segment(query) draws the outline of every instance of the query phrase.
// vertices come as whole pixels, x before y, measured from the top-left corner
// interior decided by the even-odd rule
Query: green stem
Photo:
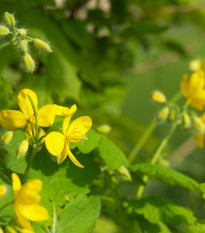
[[[180,90],[179,92],[174,95],[169,102],[175,103],[179,101],[178,100],[182,97],[182,94]]]
[[[143,146],[156,127],[157,125],[157,121],[154,119],[148,127],[141,138],[140,139],[136,144],[132,151],[131,152],[128,157],[128,161],[131,163],[135,160],[140,150]]]
[[[160,156],[162,151],[166,145],[171,136],[180,122],[178,120],[176,121],[175,121],[167,135],[162,141],[155,153],[150,163],[153,165],[157,162]],[[141,198],[143,192],[145,187],[144,185],[140,185],[137,191],[136,196],[137,199]],[[146,183],[148,180],[148,176],[146,175],[143,176],[143,181]]]
[[[12,184],[11,178],[10,180],[0,169],[0,176],[1,176],[6,180],[7,180],[9,184]]]
[[[12,200],[11,202],[9,202],[4,205],[0,208],[0,212],[1,211],[9,205],[10,205],[14,203]]]
[[[55,233],[56,231],[57,215],[56,212],[56,207],[54,201],[53,203],[53,222],[52,229],[52,233]]]
[[[28,163],[22,179],[23,184],[27,179],[30,169],[32,166],[35,156],[37,152],[37,150],[35,146],[34,148],[35,144],[34,143],[32,150],[29,160],[29,162]]]

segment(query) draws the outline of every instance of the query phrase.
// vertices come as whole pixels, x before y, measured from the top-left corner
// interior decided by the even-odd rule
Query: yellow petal
[[[194,72],[191,76],[189,82],[189,91],[192,96],[193,96],[204,88],[205,83],[205,79],[203,71],[197,71],[199,72]]]
[[[16,196],[21,188],[21,182],[17,174],[16,173],[12,173],[12,185],[15,196]]]
[[[186,74],[184,75],[183,75],[180,85],[181,90],[184,96],[188,98],[189,96],[189,87],[187,79],[188,79],[188,75]]]
[[[48,219],[49,217],[47,210],[42,206],[37,204],[34,205],[22,206],[19,211],[20,211],[20,212],[25,218],[30,220],[33,221],[43,221]]]
[[[76,113],[77,107],[76,105],[71,106],[71,108],[60,106],[56,105],[55,110],[55,114],[61,116],[66,116],[74,113],[75,111]]]
[[[27,119],[25,115],[19,111],[13,110],[4,110],[0,112],[0,123],[2,126],[4,128],[8,130],[14,130],[20,128],[25,128],[27,124]]]
[[[66,135],[66,133],[67,133],[70,121],[70,120],[72,116],[75,112],[77,110],[77,106],[75,105],[74,105],[70,108],[69,115],[68,112],[65,116],[63,123],[63,134]]]
[[[81,168],[85,168],[84,167],[83,165],[79,163],[70,150],[68,145],[66,145],[67,153],[72,162],[77,166]]]
[[[52,132],[48,134],[45,138],[45,143],[46,147],[50,154],[54,155],[55,156],[59,155],[63,151],[65,143],[65,136],[62,134],[58,132]]]
[[[38,111],[38,116],[37,118],[38,122],[38,126],[45,127],[49,127],[53,125],[55,119],[56,111],[56,106],[58,105],[53,105],[49,104],[51,105],[45,105],[41,108]]]
[[[17,224],[24,229],[28,230],[30,232],[34,232],[30,222],[19,213],[18,210],[15,209],[16,214],[17,218]]]
[[[67,139],[71,142],[78,142],[82,140],[82,138],[91,127],[92,125],[92,119],[90,117],[86,116],[82,116],[73,121],[69,127],[67,133],[69,139]]]
[[[27,117],[27,118],[31,118],[33,115],[34,114],[32,106],[28,96],[29,95],[33,101],[34,104],[37,112],[38,108],[38,103],[36,94],[31,90],[29,89],[24,89],[22,90],[21,90],[17,98],[18,98],[18,104],[21,110]]]
[[[202,149],[204,146],[204,135],[202,134],[197,134],[199,135],[194,135],[194,138],[197,145]]]
[[[41,180],[37,179],[33,179],[35,180],[31,180],[22,185],[22,187],[19,191],[15,198],[15,204],[18,205],[22,205],[20,206],[26,205],[30,205],[37,204],[40,200],[41,198],[39,194],[37,194],[41,191],[42,187],[42,183]]]
[[[6,186],[4,185],[0,185],[0,199],[3,197],[6,192]]]

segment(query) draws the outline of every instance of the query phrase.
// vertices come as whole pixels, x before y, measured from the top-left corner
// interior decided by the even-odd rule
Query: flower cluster
[[[7,42],[8,41],[5,45],[10,44],[16,47],[18,50],[22,59],[24,67],[27,72],[33,73],[36,65],[34,60],[30,54],[29,51],[29,45],[30,43],[34,45],[39,51],[47,53],[53,52],[52,51],[49,45],[49,44],[37,38],[33,38],[27,35],[27,30],[23,28],[16,28],[16,21],[14,15],[7,12],[6,12],[4,16],[5,25],[0,25],[0,36],[6,38]]]
[[[69,149],[69,142],[78,142],[86,139],[84,136],[89,129],[90,129],[92,125],[92,121],[90,117],[86,116],[79,117],[70,124],[71,117],[75,113],[77,109],[76,105],[74,105],[70,108],[65,107],[54,104],[45,105],[39,109],[38,106],[38,102],[36,94],[32,90],[28,89],[22,89],[17,98],[20,110],[2,110],[0,113],[0,125],[9,131],[2,137],[7,144],[10,139],[8,141],[8,136],[12,133],[7,133],[20,128],[25,130],[25,140],[22,141],[17,152],[17,156],[21,157],[25,155],[28,149],[30,143],[34,148],[40,149],[44,141],[47,149],[51,154],[57,158],[59,164],[63,162],[68,155],[76,166],[83,167],[76,159]],[[43,128],[52,126],[54,122],[56,115],[63,116],[64,118],[62,129],[62,133],[56,132],[51,132],[46,134]]]

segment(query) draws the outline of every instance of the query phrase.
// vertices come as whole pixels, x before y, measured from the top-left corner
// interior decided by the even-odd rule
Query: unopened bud
[[[191,124],[191,120],[190,116],[186,113],[185,112],[182,116],[182,122],[184,129],[184,130],[188,130],[190,128]]]
[[[21,40],[19,45],[20,47],[20,49],[25,55],[28,51],[28,41],[26,40]]]
[[[4,185],[0,185],[0,199],[5,195],[6,191],[6,186]]]
[[[165,121],[167,118],[169,114],[169,108],[167,107],[162,108],[164,109],[160,109],[162,110],[158,113],[157,118],[159,121]]]
[[[132,181],[132,178],[129,171],[126,167],[122,165],[123,166],[120,166],[117,170],[124,180],[128,181]]]
[[[110,132],[111,131],[111,127],[109,125],[105,124],[100,126],[97,128],[97,130],[98,132],[104,134],[106,134]]]
[[[15,19],[13,15],[7,12],[6,11],[4,16],[5,20],[9,26],[14,27],[15,27]]]
[[[8,35],[10,32],[9,28],[5,27],[7,26],[0,25],[0,36]]]
[[[169,113],[168,119],[169,121],[173,121],[175,119],[176,115],[176,110],[175,109],[171,109]]]
[[[160,103],[165,103],[167,101],[165,96],[162,92],[158,91],[154,91],[153,93],[152,91],[151,97],[153,101]]]
[[[6,229],[6,233],[17,233],[17,232],[13,227],[9,226],[7,226]],[[26,229],[25,231],[27,231]],[[29,230],[29,232],[30,232],[30,231]]]
[[[190,70],[194,72],[199,70],[201,68],[202,62],[198,59],[193,59],[189,64],[189,66]]]
[[[0,141],[1,139],[1,141],[4,145],[8,145],[11,140],[13,137],[13,131],[8,131],[2,135]]]
[[[29,143],[28,140],[23,140],[20,144],[20,145],[17,151],[17,158],[20,158],[26,155],[27,152],[29,147]]]
[[[22,28],[21,29],[17,29],[17,32],[22,36],[28,35],[27,34],[27,30]]]
[[[32,40],[35,46],[40,50],[44,52],[52,52],[52,51],[49,45],[45,42],[39,39],[36,38]]]
[[[196,116],[194,117],[193,118],[193,123],[194,129],[196,134],[204,134],[205,132],[205,126],[201,118]]]
[[[29,53],[26,53],[23,58],[24,63],[25,67],[28,72],[33,73],[33,72],[35,68],[35,63],[33,59],[30,55]]]

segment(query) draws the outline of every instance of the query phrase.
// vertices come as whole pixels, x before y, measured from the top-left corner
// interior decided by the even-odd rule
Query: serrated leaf
[[[100,139],[101,139],[101,135],[97,133],[97,132],[92,129],[90,129],[86,135],[86,136],[88,140],[83,141],[77,144],[78,149],[83,153],[85,154],[89,153],[97,147],[98,147]]]
[[[187,176],[180,173],[170,168],[158,165],[144,164],[139,164],[131,166],[131,171],[144,175],[148,175],[150,179],[156,179],[173,186],[177,185],[182,187],[187,188],[191,190],[194,188],[198,188],[199,186],[199,184],[195,181]]]
[[[182,232],[185,233],[204,233],[205,231],[205,220],[197,220],[192,226],[188,226],[188,228],[184,231]]]
[[[114,143],[104,136],[102,136],[102,138],[100,142],[99,150],[100,152],[100,156],[101,156],[108,167],[108,168],[112,169],[116,169],[123,165],[126,166],[128,166],[128,162],[126,157],[125,155]]]
[[[89,233],[94,228],[96,220],[99,215],[100,207],[100,201],[97,197],[91,196],[88,198],[84,195],[79,195],[76,199],[72,199],[69,203],[67,203],[57,224],[57,227],[56,232],[61,233],[69,232],[70,233]]]
[[[147,198],[143,198],[139,200],[131,200],[130,203],[136,213],[142,215],[151,223],[156,224],[160,222],[163,222],[167,224],[171,224],[176,225],[182,223],[189,224],[193,224],[196,219],[193,214],[192,211],[186,208],[179,206],[173,202],[167,199],[159,197],[149,197]]]
[[[82,155],[78,156],[78,152],[74,150],[75,157],[86,167],[80,168],[76,166],[71,162],[68,157],[63,163],[59,165],[55,162],[51,160],[51,155],[47,152],[45,148],[41,148],[43,149],[37,154],[32,168],[29,175],[29,179],[38,178],[42,180],[43,184],[42,196],[53,201],[57,204],[61,204],[66,201],[63,195],[68,195],[70,199],[70,197],[83,193],[89,193],[89,187],[97,177],[100,171],[97,167],[92,161],[92,156],[85,155],[87,156]]]

